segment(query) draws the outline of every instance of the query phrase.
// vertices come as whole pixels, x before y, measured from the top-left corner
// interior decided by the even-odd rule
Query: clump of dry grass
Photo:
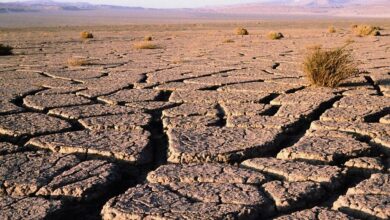
[[[344,80],[358,73],[357,65],[352,55],[350,50],[348,50],[344,47],[325,50],[319,46],[315,46],[317,47],[308,48],[308,52],[304,60],[303,65],[303,70],[307,78],[312,85],[327,87],[336,87]]]
[[[328,27],[328,32],[331,33],[336,33],[336,29],[333,25]]]
[[[89,32],[85,31],[84,31],[82,32],[81,33],[81,38],[84,39],[89,39],[94,38],[93,34]]]
[[[13,47],[12,47],[8,45],[6,45],[0,44],[0,56],[12,55],[12,53]]]
[[[222,42],[224,43],[232,43],[236,42],[232,39],[227,39]]]
[[[152,41],[153,40],[152,36],[145,36],[144,39],[144,41]]]
[[[352,30],[355,35],[360,37],[369,36],[380,36],[380,31],[379,31],[381,28],[369,25],[355,25],[357,26],[353,26]]]
[[[157,49],[161,48],[157,45],[147,41],[142,41],[144,42],[139,42],[134,44],[134,47],[137,49]]]
[[[249,35],[249,33],[247,29],[241,27],[237,27],[235,30],[236,35]]]
[[[69,66],[84,66],[89,65],[91,64],[89,60],[83,57],[71,57],[73,58],[69,58],[67,62]]]
[[[272,31],[268,33],[267,37],[272,40],[278,40],[284,38],[284,35],[283,34],[279,32],[274,32]]]

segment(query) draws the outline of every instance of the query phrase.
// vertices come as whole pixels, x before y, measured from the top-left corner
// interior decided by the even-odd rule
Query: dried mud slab
[[[255,219],[257,213],[256,213],[254,207],[234,204],[206,203],[199,201],[191,201],[178,193],[171,190],[164,186],[155,184],[147,184],[143,185],[139,185],[133,188],[128,189],[125,193],[111,199],[104,205],[101,214],[103,219],[128,219],[132,218],[141,219],[151,219],[156,218],[163,219]]]
[[[0,155],[4,155],[13,153],[21,151],[23,148],[20,146],[5,142],[0,142]]]
[[[83,81],[84,79],[97,78],[98,78],[104,75],[106,72],[103,70],[95,69],[97,70],[63,70],[57,71],[59,70],[53,71],[45,72],[45,74],[53,78],[55,78],[69,80]]]
[[[59,94],[57,95],[38,95],[28,96],[23,99],[23,103],[28,107],[42,111],[53,108],[63,107],[70,106],[87,104],[91,102],[90,100],[83,97],[72,94]]]
[[[92,117],[111,115],[122,114],[127,114],[137,112],[138,110],[130,107],[113,105],[93,104],[91,105],[86,105],[67,107],[51,109],[48,113],[51,115],[55,115],[63,118],[70,119],[76,119]]]
[[[17,219],[29,219],[33,220],[46,219],[54,218],[55,214],[59,213],[64,206],[62,202],[57,200],[48,200],[43,198],[31,197],[25,197],[15,198],[7,196],[0,196],[0,219],[6,220]]]
[[[141,101],[139,102],[131,102],[124,104],[127,106],[136,109],[140,111],[148,112],[161,111],[165,109],[171,108],[177,105],[176,103],[161,101]]]
[[[49,196],[52,198],[67,198],[79,200],[90,200],[98,197],[104,194],[110,184],[120,178],[116,166],[113,164],[105,161],[95,160],[90,160],[81,163],[55,177],[46,185],[39,189],[36,195]]]
[[[294,210],[308,206],[312,202],[320,200],[326,193],[319,183],[308,181],[296,182],[274,181],[266,183],[262,185],[267,195],[275,201],[276,207],[278,211],[282,212]]]
[[[212,86],[220,86],[238,83],[242,83],[250,81],[252,81],[254,80],[249,78],[233,77],[228,77],[210,76],[206,76],[208,77],[203,77],[185,80],[184,79],[184,83],[191,84],[198,84]]]
[[[36,93],[35,95],[53,95],[66,94],[75,93],[83,90],[86,89],[85,87],[77,85],[73,86],[75,87],[61,88],[56,88],[44,90]]]
[[[148,182],[165,184],[170,183],[176,183],[180,182],[185,183],[220,183],[245,184],[260,185],[266,182],[268,179],[264,174],[251,170],[237,167],[226,164],[218,164],[207,163],[203,164],[170,164],[161,166],[154,171],[150,172],[147,177]]]
[[[163,127],[167,129],[171,129],[175,128],[186,129],[197,128],[202,129],[202,127],[216,126],[220,122],[220,118],[216,117],[208,116],[192,116],[188,117],[182,116],[183,117],[165,118],[163,120]]]
[[[355,219],[341,212],[322,207],[316,207],[318,206],[314,207],[314,208],[296,212],[276,218],[274,219],[277,220],[299,220],[303,219],[318,220],[328,220],[332,219],[343,220],[351,220]]]
[[[362,108],[366,109],[369,108],[377,110],[386,108],[387,109],[389,108],[390,104],[390,99],[389,97],[379,96],[361,96],[357,97],[353,96],[348,96],[344,97],[333,105],[334,107],[345,108],[352,108],[357,109]]]
[[[260,115],[264,114],[268,112],[272,109],[271,105],[256,103],[222,103],[221,106],[224,112],[227,116],[244,116],[242,115],[249,116]]]
[[[349,121],[357,121],[364,122],[369,120],[372,118],[382,110],[380,109],[373,109],[369,107],[367,108],[356,108],[350,107],[348,108],[333,108],[329,109],[322,114],[320,118],[321,121],[336,121],[340,122]],[[390,106],[389,109],[390,111]]]
[[[279,129],[283,131],[293,131],[295,127],[299,124],[299,120],[294,118],[287,118],[275,116],[268,116],[257,115],[253,116],[229,116],[227,119],[227,127],[250,128],[272,128]]]
[[[86,130],[80,131],[63,133],[43,136],[31,139],[27,144],[27,145],[44,149],[48,149],[55,152],[66,153],[74,153],[83,154],[89,156],[95,156],[106,157],[115,160],[125,161],[132,164],[143,164],[148,163],[153,160],[151,149],[149,142],[150,133],[142,130],[120,131],[109,130],[99,131],[91,131]]]
[[[379,174],[372,174],[370,178],[361,182],[356,186],[347,190],[347,195],[363,195],[367,194],[372,195],[382,195],[389,196],[390,198],[390,174],[381,174],[377,173]]]
[[[390,174],[373,174],[370,178],[363,181],[354,187],[349,189],[348,190],[345,196],[340,196],[337,201],[333,204],[333,208],[359,218],[376,219],[390,219]]]
[[[281,179],[291,182],[311,181],[319,183],[329,189],[335,189],[341,186],[344,181],[345,173],[341,168],[335,166],[323,165],[313,165],[302,162],[292,161],[287,161],[274,158],[256,158],[247,160],[241,163],[241,166],[263,172]]]
[[[279,96],[273,100],[271,102],[272,105],[302,105],[307,104],[312,105],[316,105],[328,102],[333,100],[337,97],[334,94],[330,93],[309,93],[304,90],[298,92],[289,94],[283,94]]]
[[[13,196],[27,196],[32,195],[43,186],[47,184],[50,180],[64,171],[78,164],[79,160],[75,156],[69,155],[51,154],[40,152],[35,153],[33,152],[27,152],[25,153],[18,153],[2,156],[0,156],[1,170],[0,181],[2,190],[5,194]]]
[[[258,69],[260,68],[246,68],[248,69],[243,69],[235,70],[227,72],[220,73],[213,75],[216,76],[228,77],[243,78],[247,78],[253,80],[265,80],[269,79],[270,80],[280,78],[280,76],[278,76],[271,74],[265,72],[261,70]]]
[[[144,90],[132,89],[130,90],[122,90],[113,94],[105,96],[98,97],[98,100],[102,101],[109,104],[127,103],[131,102],[150,101],[155,101],[158,97],[160,95],[160,91],[154,90]]]
[[[349,90],[342,93],[345,96],[374,96],[378,95],[377,91],[373,89],[358,89],[354,90]]]
[[[3,99],[1,100],[6,101],[11,101],[15,99],[34,92],[38,91],[42,89],[41,87],[29,85],[28,83],[24,82],[20,82],[20,84],[16,82],[12,82],[12,84],[8,83],[4,83],[0,82],[0,95]]]
[[[207,91],[175,91],[170,95],[169,101],[174,102],[181,103],[185,102],[194,103],[257,103],[269,96],[269,93],[253,93],[233,92],[229,92]]]
[[[95,98],[99,96],[102,96],[114,93],[120,90],[128,87],[128,84],[122,85],[112,85],[108,84],[108,86],[100,87],[93,87],[82,91],[76,92],[77,95],[89,98]],[[104,84],[103,84],[101,85],[106,85]]]
[[[341,160],[346,160],[346,159],[364,155],[366,155],[370,152],[372,147],[365,143],[356,140],[351,136],[345,135],[345,137],[340,137],[320,136],[305,136],[292,146],[282,150],[278,153],[277,158],[281,159],[296,160],[304,160],[322,163],[335,163]]]
[[[220,203],[225,204],[233,204],[240,205],[251,206],[255,207],[260,210],[263,214],[268,215],[274,211],[273,202],[267,198],[265,194],[259,190],[257,186],[242,184],[220,183],[217,184],[213,183],[170,183],[165,185],[171,190],[180,194],[192,200],[200,201],[204,203],[212,203],[216,204]]]
[[[268,82],[249,82],[247,83],[243,83],[225,86],[218,89],[218,91],[240,92],[255,92],[276,93],[284,93],[293,90],[297,89],[302,88],[302,86],[296,85],[290,84],[292,85],[284,85],[276,83]]]
[[[282,105],[278,110],[275,115],[275,116],[289,118],[294,118],[307,120],[311,120],[321,108],[321,104],[301,104],[297,105],[293,104],[289,104],[285,105]]]
[[[349,160],[344,163],[344,166],[349,168],[349,171],[360,174],[369,175],[372,173],[384,171],[385,167],[380,158],[366,157],[360,157],[358,158],[354,158]]]
[[[196,90],[200,90],[205,89],[211,86],[206,85],[198,84],[191,84],[180,82],[169,82],[171,83],[167,83],[156,86],[155,89],[159,90],[168,91],[181,91]]]
[[[310,129],[315,130],[321,130],[340,131],[352,133],[357,134],[363,136],[368,136],[371,138],[371,142],[378,144],[379,149],[385,153],[390,155],[390,130],[386,124],[376,123],[349,122],[334,122],[320,121],[316,121],[311,124]]]
[[[116,115],[102,116],[79,119],[80,124],[86,128],[90,130],[103,130],[112,129],[120,131],[123,131],[137,129],[141,129],[141,130],[151,122],[152,118],[149,114],[141,113],[137,113],[135,114],[128,114]]]
[[[249,156],[259,156],[274,149],[279,141],[281,131],[276,129],[255,129],[233,128],[206,127],[201,129],[192,129],[194,128],[184,129],[180,128],[168,130],[167,134],[169,139],[168,157],[168,161],[174,163],[183,163],[216,162],[233,162]]]
[[[28,136],[32,136],[63,131],[71,128],[71,125],[65,121],[52,117],[48,116],[44,114],[34,113],[21,113],[19,114],[14,114],[10,115],[0,116],[0,135],[4,135],[8,137],[15,138],[22,138]]]
[[[333,205],[333,209],[338,210],[347,214],[353,216],[357,218],[368,219],[381,219],[385,220],[390,218],[390,196],[386,195],[364,195],[360,194],[358,195],[352,195],[340,196],[337,200]]]
[[[216,105],[214,104],[207,104],[195,103],[197,104],[191,103],[185,103],[181,105],[176,107],[165,110],[162,113],[164,117],[171,117],[186,116],[184,117],[193,116],[216,116],[220,113],[219,112]]]
[[[0,114],[5,114],[18,113],[23,111],[23,108],[21,108],[12,103],[8,101],[5,101],[1,100],[0,103]]]

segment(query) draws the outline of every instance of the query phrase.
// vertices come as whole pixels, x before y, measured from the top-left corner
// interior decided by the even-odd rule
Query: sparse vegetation
[[[307,78],[312,85],[327,87],[336,87],[344,80],[358,73],[357,65],[355,62],[350,50],[346,49],[345,47],[330,49],[324,49],[319,46],[315,46],[317,47],[308,48],[308,52],[303,63],[303,70]]]
[[[249,35],[249,33],[247,29],[240,27],[239,27],[235,29],[235,33],[238,35]]]
[[[134,44],[134,47],[137,49],[157,49],[161,48],[157,45],[147,41],[142,41],[144,42],[139,42]]]
[[[153,40],[152,36],[145,36],[144,39],[144,41],[152,41]]]
[[[0,56],[12,55],[12,53],[13,47],[12,47],[8,45],[6,45],[0,44]]]
[[[67,62],[69,66],[84,66],[89,65],[91,64],[89,60],[85,58],[81,57],[71,57],[73,58],[69,58]]]
[[[89,39],[94,38],[93,34],[89,32],[85,31],[84,31],[82,32],[81,33],[81,38],[84,39]]]
[[[224,43],[232,43],[236,42],[232,39],[227,39],[222,42]]]
[[[282,33],[278,32],[272,32],[274,31],[270,32],[269,32],[267,36],[269,39],[274,40],[278,40],[284,38],[284,35]]]
[[[336,28],[333,26],[329,26],[328,28],[328,32],[331,33],[336,33]]]
[[[357,36],[361,37],[368,36],[380,36],[380,31],[379,31],[381,28],[369,25],[356,25],[356,26],[352,28],[353,33]]]

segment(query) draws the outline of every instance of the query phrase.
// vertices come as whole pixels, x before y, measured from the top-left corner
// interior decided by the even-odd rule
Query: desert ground
[[[390,219],[390,24],[388,20],[340,20],[285,20],[185,23],[32,28],[0,28],[0,43],[14,46],[14,55],[0,57],[0,219],[360,219]],[[341,47],[347,44],[359,65],[360,74],[346,80],[337,88],[311,87],[300,67],[307,47],[321,45],[325,48]],[[358,37],[351,33],[351,24],[366,23],[382,27],[381,36]],[[269,31],[283,32],[284,39],[274,40],[266,38]],[[233,30],[239,26],[247,28],[250,35],[238,36]],[[91,39],[80,39],[81,31],[89,31],[95,36]],[[140,49],[140,44],[147,44],[155,49]],[[327,33],[331,24],[336,28],[336,33]],[[145,41],[145,36],[151,36],[152,41]]]

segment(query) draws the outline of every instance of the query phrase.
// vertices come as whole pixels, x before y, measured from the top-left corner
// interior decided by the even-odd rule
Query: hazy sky
[[[117,5],[136,6],[156,8],[173,8],[194,7],[199,7],[213,5],[222,5],[235,4],[244,3],[257,2],[268,1],[266,0],[54,0],[60,2],[89,2],[95,4],[104,4]],[[0,0],[0,2],[9,2],[16,1],[18,0]]]

